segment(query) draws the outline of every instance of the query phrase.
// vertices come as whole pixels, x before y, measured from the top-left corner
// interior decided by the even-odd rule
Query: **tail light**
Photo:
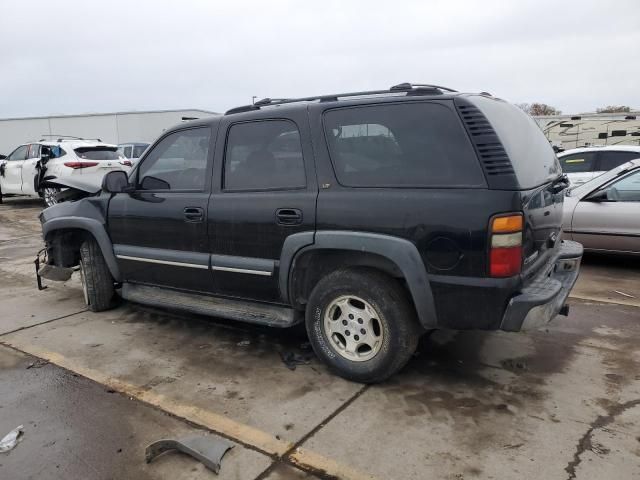
[[[522,243],[523,221],[522,214],[495,216],[491,221],[491,229],[489,263],[489,272],[491,277],[509,277],[520,273],[522,262]]]
[[[83,168],[92,167],[99,165],[99,162],[85,161],[68,161],[70,162],[65,162],[64,165],[73,169],[79,169]]]

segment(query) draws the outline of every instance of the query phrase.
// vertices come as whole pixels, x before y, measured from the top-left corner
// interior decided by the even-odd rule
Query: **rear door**
[[[4,164],[2,175],[2,184],[1,184],[3,193],[18,194],[22,194],[22,169],[28,153],[28,145],[22,145],[12,152],[7,158]]]
[[[272,118],[241,122],[235,121],[233,116],[226,116],[221,125],[217,150],[213,194],[210,200],[208,232],[215,291],[221,295],[279,303],[281,297],[278,285],[279,261],[285,239],[291,234],[315,230],[315,210],[317,191],[306,112],[300,110],[286,119]]]
[[[640,168],[600,189],[606,192],[606,199],[599,201],[588,200],[588,196],[579,202],[575,209],[572,221],[573,238],[589,249],[621,251],[630,252],[640,252]]]
[[[212,162],[212,132],[210,126],[173,131],[157,142],[143,159],[132,180],[135,187],[135,192],[116,194],[110,202],[108,219],[111,238],[124,281],[206,292],[212,288],[207,237],[207,206],[209,197]]]

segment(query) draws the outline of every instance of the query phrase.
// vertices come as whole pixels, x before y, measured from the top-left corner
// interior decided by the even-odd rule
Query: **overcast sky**
[[[485,91],[514,102],[544,101],[568,113],[591,111],[606,104],[624,104],[640,109],[640,0],[519,1],[375,1],[241,1],[237,0],[217,1],[92,1],[0,0],[0,117],[158,109],[196,108],[219,111],[251,102],[251,97],[287,97],[383,88],[406,81],[439,84],[465,91]]]

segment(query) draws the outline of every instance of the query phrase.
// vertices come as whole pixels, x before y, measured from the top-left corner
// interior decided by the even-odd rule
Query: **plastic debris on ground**
[[[20,425],[7,434],[7,435],[0,440],[0,453],[4,453],[9,451],[13,449],[18,443],[20,439],[23,434],[23,427],[24,426]]]

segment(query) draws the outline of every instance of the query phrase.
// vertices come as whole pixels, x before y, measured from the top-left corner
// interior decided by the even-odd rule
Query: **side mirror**
[[[143,178],[140,187],[144,190],[170,190],[170,184],[166,181],[162,179],[151,176],[147,176]]]
[[[102,183],[102,191],[109,193],[121,193],[127,190],[129,185],[127,173],[121,170],[118,170],[107,173],[104,177]]]
[[[601,190],[593,193],[586,197],[585,200],[595,202],[600,202],[607,201],[608,199],[607,191],[605,190]]]

